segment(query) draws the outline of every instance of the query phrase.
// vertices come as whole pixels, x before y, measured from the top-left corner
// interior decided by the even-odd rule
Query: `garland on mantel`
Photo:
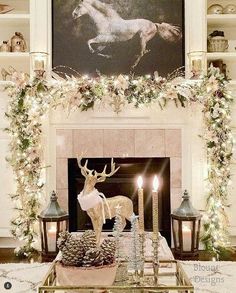
[[[73,77],[48,81],[36,79],[30,81],[24,73],[17,73],[13,74],[14,84],[8,87],[10,98],[9,107],[6,115],[11,123],[6,131],[11,135],[10,154],[7,159],[13,169],[16,182],[16,193],[10,196],[14,202],[16,211],[15,217],[12,221],[12,234],[18,239],[22,241],[22,246],[15,250],[17,254],[29,255],[34,249],[37,233],[37,217],[43,196],[43,158],[41,142],[42,136],[42,120],[49,107],[55,108],[61,106],[69,111],[78,108],[82,111],[90,109],[98,104],[111,107],[117,114],[128,104],[132,104],[136,107],[149,104],[153,107],[160,106],[162,110],[170,102],[174,102],[176,106],[184,107],[194,102],[202,104],[205,128],[203,137],[205,141],[208,164],[208,178],[209,188],[204,225],[205,231],[202,239],[208,250],[216,254],[230,246],[228,231],[228,219],[226,214],[228,187],[230,180],[230,165],[232,154],[233,137],[230,126],[231,114],[230,106],[234,99],[226,87],[227,82],[217,68],[209,67],[208,75],[197,81],[185,80],[178,70],[167,78],[162,78],[157,75],[136,77],[120,75],[116,77],[99,76],[98,78],[91,78],[87,76]]]

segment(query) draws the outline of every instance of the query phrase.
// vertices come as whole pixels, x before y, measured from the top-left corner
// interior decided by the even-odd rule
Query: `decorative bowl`
[[[4,14],[13,10],[14,8],[9,5],[5,4],[0,4],[0,14]]]
[[[62,262],[57,262],[56,264],[57,284],[61,286],[110,286],[114,283],[116,275],[117,269],[117,264],[115,263],[98,267],[86,267],[66,266],[61,263]]]
[[[223,12],[223,6],[222,6],[218,4],[213,4],[215,5],[212,5],[208,8],[207,13],[210,14],[222,14]]]
[[[212,38],[208,38],[208,42],[206,43],[208,43],[207,48],[208,48],[208,52],[223,52],[227,50],[228,48],[228,40],[224,39],[226,38],[220,37],[218,38],[216,37]]]

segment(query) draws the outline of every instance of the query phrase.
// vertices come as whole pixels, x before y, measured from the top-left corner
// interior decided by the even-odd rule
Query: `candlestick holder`
[[[137,217],[134,213],[131,217],[131,235],[132,239],[131,244],[131,252],[129,258],[129,268],[134,271],[134,273],[133,278],[134,276],[133,282],[136,284],[140,284],[140,273],[142,266],[141,246],[140,239],[139,228],[138,215]]]
[[[35,76],[35,77],[39,79],[43,79],[46,71],[44,70],[34,70]]]
[[[139,236],[140,238],[140,250],[141,258],[140,256],[141,261],[140,270],[140,278],[143,279],[144,275],[144,271],[145,255],[145,232],[143,231],[141,231]]]
[[[48,54],[45,52],[31,52],[30,54],[31,58],[31,62],[32,72],[33,72],[35,77],[39,79],[43,79],[45,75],[48,68]]]
[[[153,264],[154,280],[154,284],[157,285],[158,283],[158,277],[160,265],[159,258],[159,240],[159,235],[155,233],[153,233],[152,243],[153,249]]]

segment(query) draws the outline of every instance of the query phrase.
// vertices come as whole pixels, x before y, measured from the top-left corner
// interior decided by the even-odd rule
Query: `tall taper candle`
[[[157,286],[158,283],[159,266],[159,256],[158,252],[159,244],[159,238],[158,211],[158,193],[159,181],[156,175],[154,176],[153,185],[152,195],[153,215],[153,234],[152,238],[153,254],[153,264],[154,278],[154,282]]]
[[[138,185],[138,203],[139,219],[139,225],[140,233],[143,233],[144,231],[144,203],[143,190],[142,186],[143,184],[143,180],[141,176],[139,176],[137,181]]]
[[[158,193],[159,181],[157,176],[155,174],[153,182],[152,198],[153,216],[153,233],[157,235],[158,235],[159,230],[158,223],[159,223],[158,218]]]

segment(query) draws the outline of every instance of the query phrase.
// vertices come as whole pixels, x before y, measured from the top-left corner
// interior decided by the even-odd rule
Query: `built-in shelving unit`
[[[206,55],[208,66],[212,60],[222,60],[226,64],[227,74],[231,81],[231,86],[236,88],[236,14],[206,14],[207,33],[207,37],[215,30],[224,31],[225,38],[229,41],[229,45],[228,49],[224,52],[208,52]],[[207,9],[214,4],[219,4],[225,8],[228,4],[232,4],[236,5],[236,0],[206,0]]]
[[[27,48],[27,52],[0,52],[0,81],[2,80],[1,71],[2,68],[8,69],[10,65],[18,71],[21,71],[29,73],[30,71],[30,56],[29,54],[30,50],[31,20],[30,4],[30,0],[5,0],[3,3],[15,8],[9,12],[4,14],[0,14],[0,46],[3,41],[7,41],[11,39],[15,32],[21,32],[26,40]],[[2,85],[6,82],[1,82]]]

